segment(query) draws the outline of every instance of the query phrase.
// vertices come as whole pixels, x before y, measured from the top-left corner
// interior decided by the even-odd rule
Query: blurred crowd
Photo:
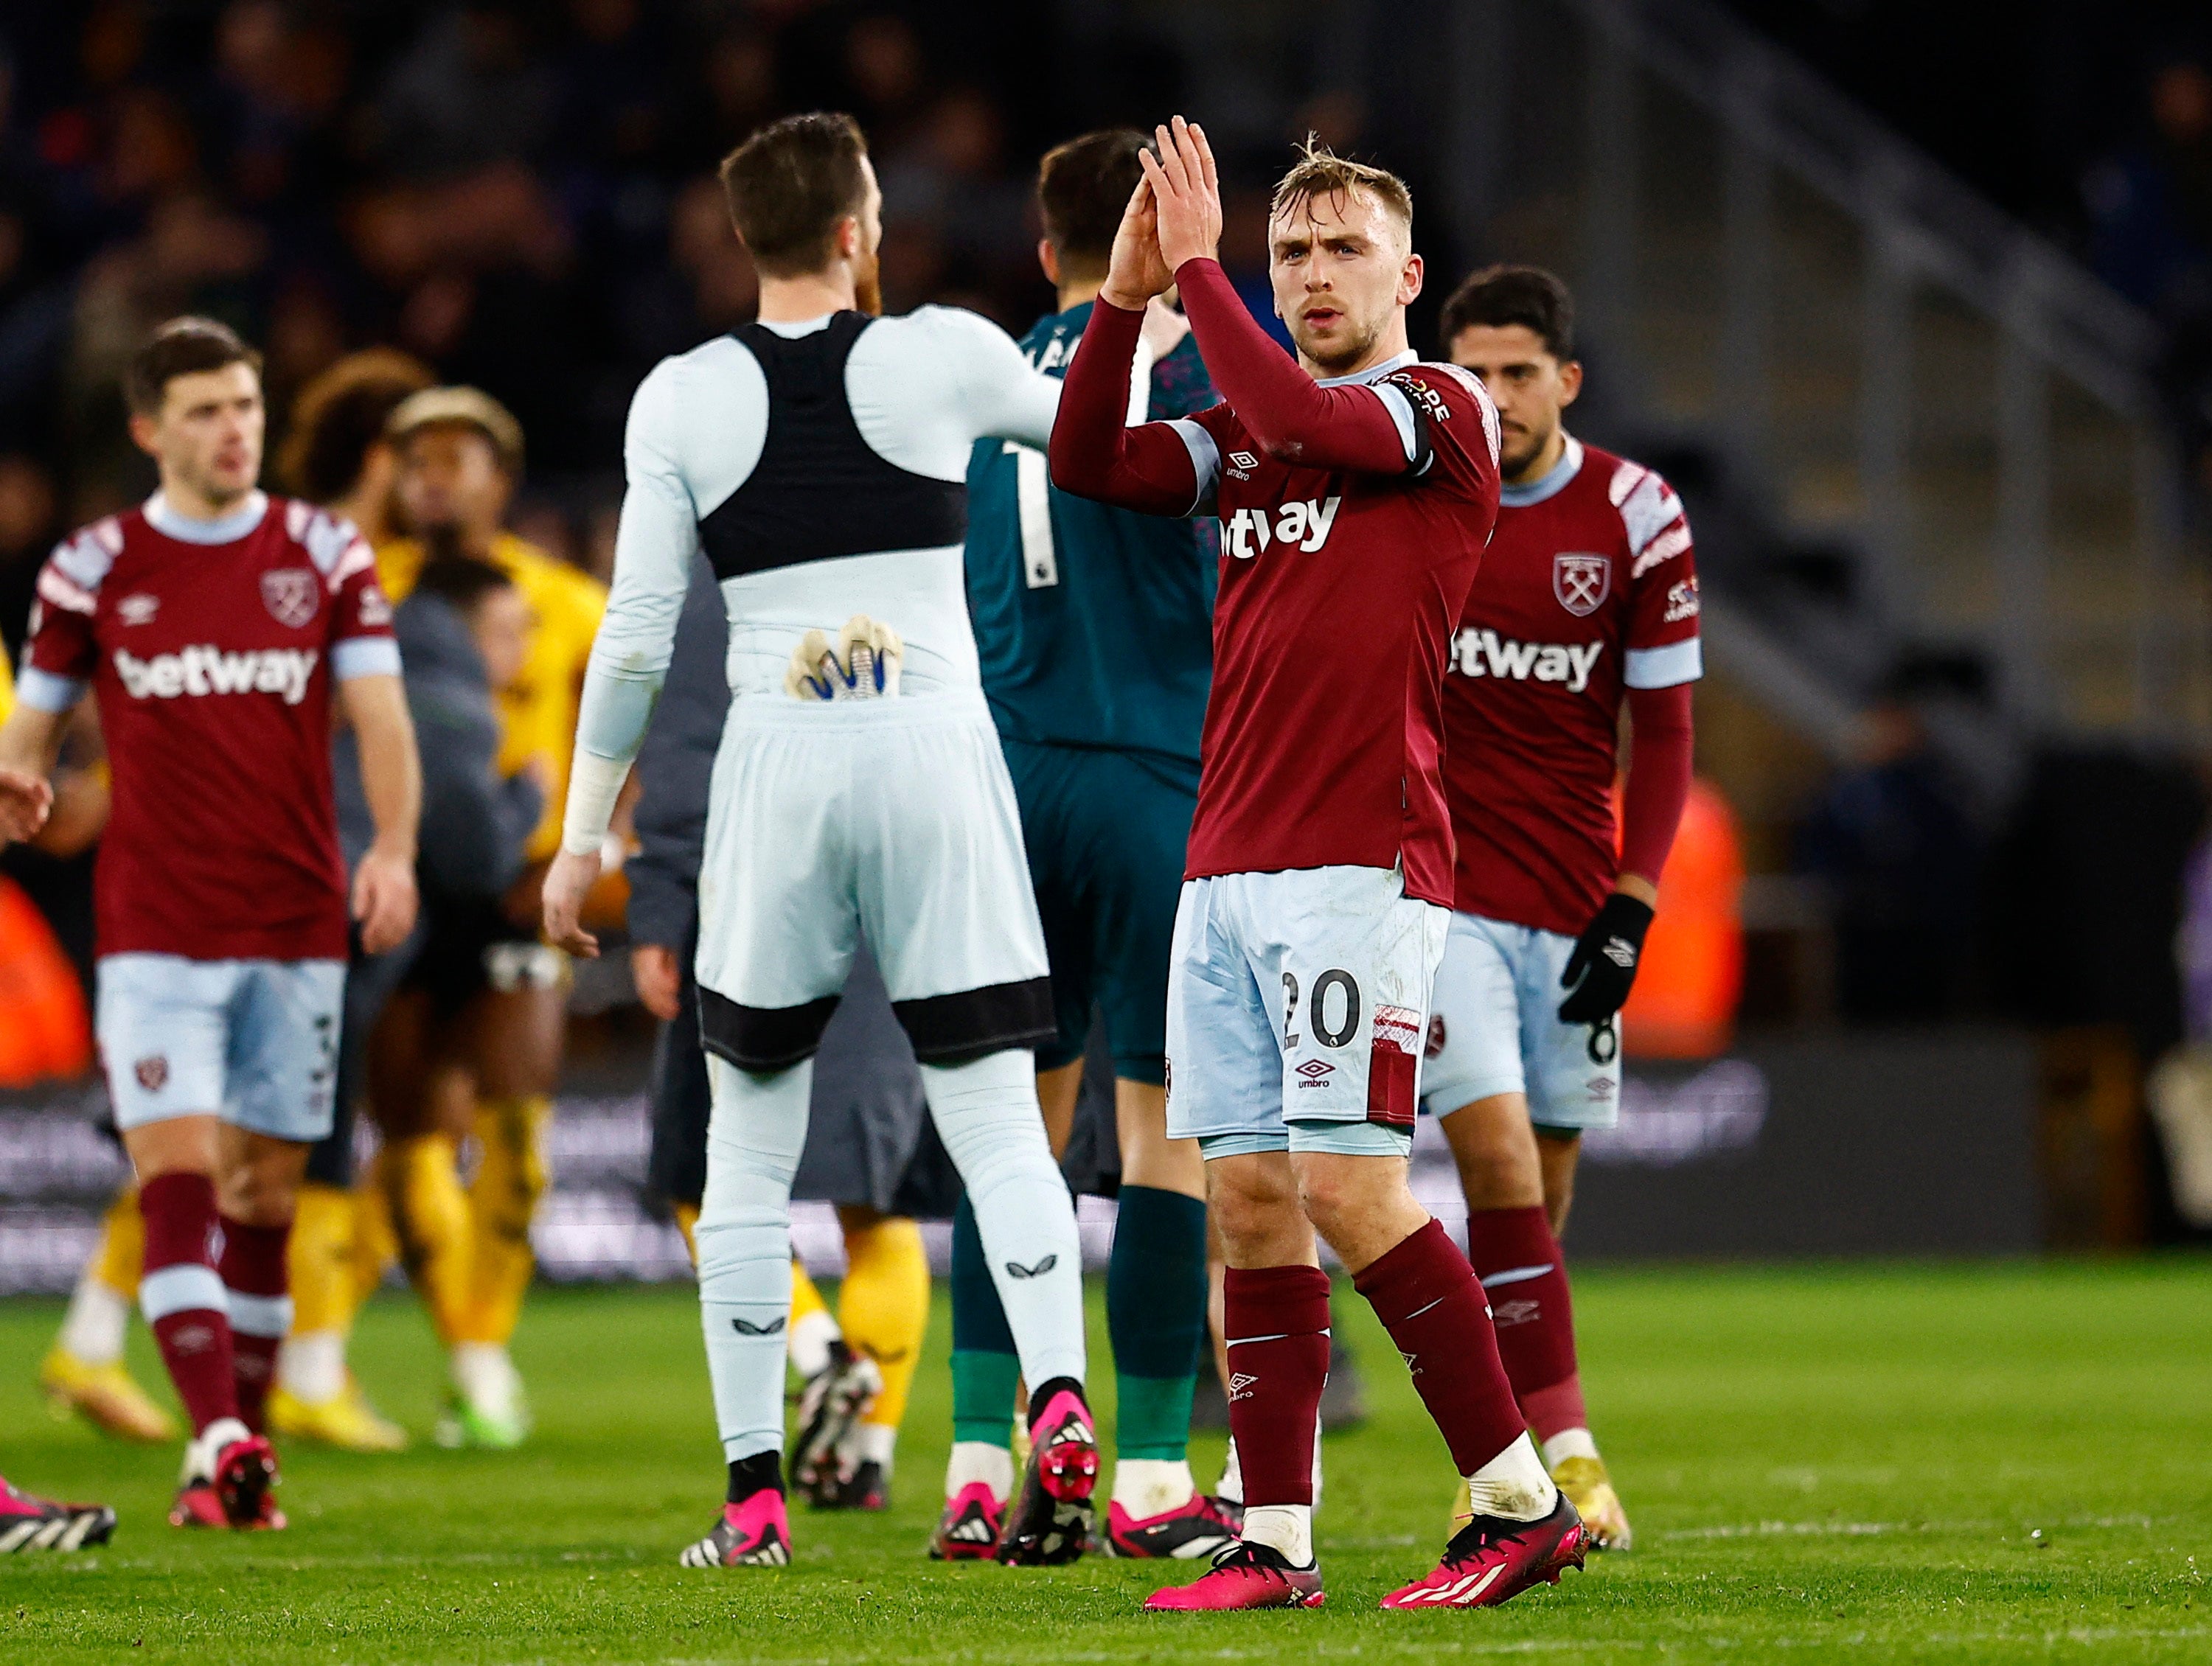
[[[712,168],[757,123],[789,109],[825,104],[854,109],[871,131],[886,191],[886,303],[954,300],[1023,329],[1049,299],[1031,257],[1026,184],[1036,154],[1070,118],[1010,63],[1008,47],[1046,45],[1044,23],[1000,0],[951,8],[823,0],[99,0],[90,6],[11,7],[0,24],[0,630],[17,646],[33,570],[57,530],[140,496],[149,480],[126,439],[115,386],[120,364],[150,323],[186,310],[219,316],[266,348],[271,411],[280,426],[293,391],[346,350],[375,342],[404,348],[450,380],[495,388],[530,435],[532,493],[517,512],[532,539],[604,572],[611,548],[612,476],[628,397],[649,365],[750,315],[751,271],[732,241]]]
[[[2133,132],[2126,142],[2089,170],[2082,184],[2091,258],[2101,276],[2156,317],[2172,338],[2167,364],[2170,391],[2200,466],[2200,487],[2212,494],[2212,53],[2172,55],[2157,63],[2146,78]]]

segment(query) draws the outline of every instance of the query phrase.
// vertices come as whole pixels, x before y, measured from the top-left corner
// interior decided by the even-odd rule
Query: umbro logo
[[[786,1329],[786,1317],[780,1316],[764,1324],[756,1324],[741,1318],[733,1318],[731,1324],[739,1336],[764,1336],[780,1334]]]
[[[1243,480],[1249,478],[1249,471],[1258,467],[1258,460],[1254,454],[1243,451],[1235,451],[1229,453],[1230,471],[1233,478]]]
[[[117,606],[117,614],[122,624],[127,627],[138,627],[152,622],[158,611],[161,597],[152,594],[139,592],[123,597]]]
[[[1228,1384],[1228,1400],[1234,1401],[1248,1398],[1259,1380],[1255,1375],[1240,1372],[1232,1372]]]
[[[1637,948],[1623,937],[1614,936],[1608,939],[1600,953],[1623,970],[1632,969],[1637,963],[1638,953]]]
[[[1300,1085],[1302,1088],[1326,1086],[1328,1077],[1334,1074],[1334,1066],[1325,1060],[1310,1059],[1296,1068],[1295,1073],[1304,1079]]]
[[[1025,1280],[1038,1278],[1050,1272],[1057,1265],[1057,1257],[1056,1253],[1047,1255],[1033,1265],[1025,1267],[1015,1260],[1005,1263],[1006,1272],[1013,1278]]]
[[[1540,1303],[1534,1299],[1515,1299],[1492,1303],[1492,1312],[1494,1328],[1503,1329],[1535,1321],[1540,1317]]]

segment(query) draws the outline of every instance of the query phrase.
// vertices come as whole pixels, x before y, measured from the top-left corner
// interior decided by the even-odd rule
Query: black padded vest
[[[791,339],[755,323],[731,332],[759,360],[768,387],[768,420],[763,452],[748,481],[701,522],[702,542],[718,581],[829,558],[893,550],[936,548],[963,542],[967,520],[965,482],[945,482],[903,470],[876,453],[859,432],[845,390],[846,365],[855,341],[874,320],[858,312],[839,312],[824,329]]]

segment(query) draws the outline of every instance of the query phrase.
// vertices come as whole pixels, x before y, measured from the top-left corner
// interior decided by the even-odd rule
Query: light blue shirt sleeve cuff
[[[388,637],[363,637],[342,639],[331,649],[330,663],[334,679],[341,682],[368,675],[399,675],[402,672],[402,658],[397,641]]]
[[[1190,456],[1198,485],[1190,514],[1211,513],[1222,469],[1218,448],[1211,432],[1197,421],[1186,418],[1171,419],[1168,425],[1182,439]]]
[[[1624,683],[1629,688],[1650,690],[1668,688],[1700,679],[1702,673],[1701,639],[1693,637],[1681,642],[1655,648],[1629,650],[1624,659]]]
[[[19,672],[15,695],[20,703],[36,710],[56,714],[70,712],[82,698],[88,688],[87,680],[65,676],[28,665]]]
[[[1418,455],[1414,413],[1408,397],[1402,389],[1388,384],[1372,384],[1372,390],[1389,411],[1398,431],[1407,463],[1413,462]]]

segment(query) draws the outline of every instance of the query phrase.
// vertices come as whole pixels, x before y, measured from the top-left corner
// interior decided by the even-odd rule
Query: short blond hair
[[[1364,192],[1402,224],[1409,243],[1413,211],[1410,191],[1402,179],[1386,169],[1337,154],[1311,132],[1298,148],[1298,157],[1275,187],[1270,207],[1271,218],[1285,215],[1318,198],[1346,197]]]

